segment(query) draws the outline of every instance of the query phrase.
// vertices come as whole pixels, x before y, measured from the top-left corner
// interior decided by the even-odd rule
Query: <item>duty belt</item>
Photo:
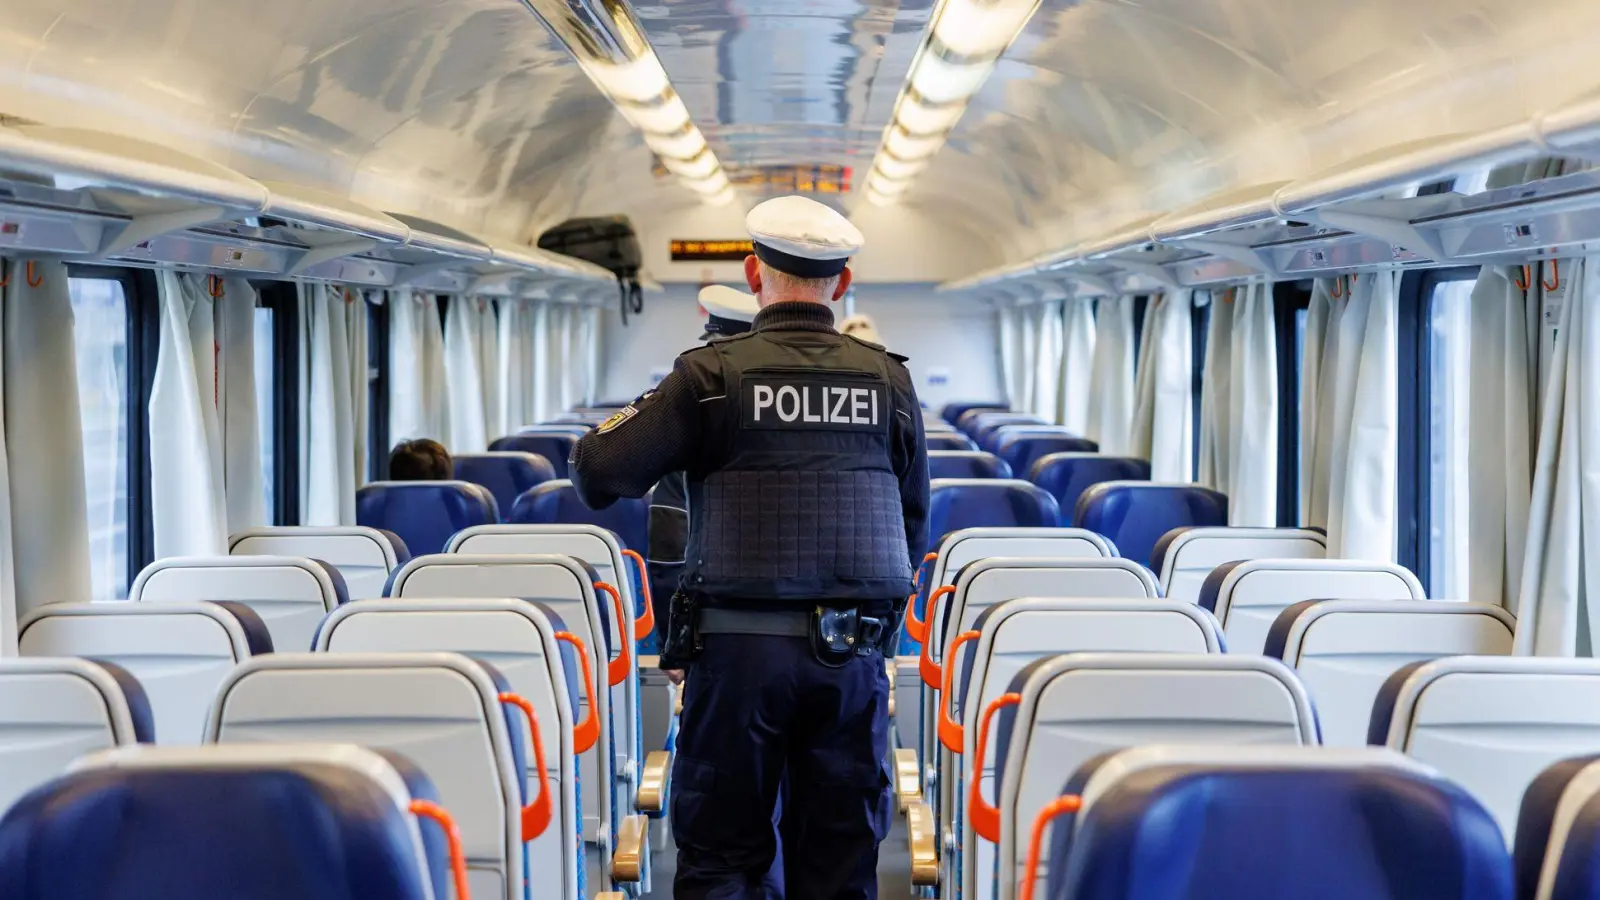
[[[812,613],[790,610],[750,610],[715,608],[705,608],[700,613],[698,629],[701,634],[733,634],[805,638],[811,635]]]
[[[815,656],[824,666],[841,667],[853,656],[867,656],[881,647],[886,631],[884,620],[861,615],[855,608],[841,609],[819,606],[810,612],[787,610],[751,610],[720,608],[705,608],[699,613],[698,634],[726,634],[808,638]]]

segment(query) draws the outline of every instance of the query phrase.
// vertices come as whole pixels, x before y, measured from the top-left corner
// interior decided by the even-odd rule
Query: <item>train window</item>
[[[269,525],[279,525],[276,492],[277,471],[276,464],[277,431],[276,426],[276,392],[274,359],[275,339],[275,311],[271,306],[257,306],[255,311],[254,330],[254,363],[264,507]]]
[[[1436,281],[1427,302],[1428,455],[1428,521],[1427,546],[1430,596],[1468,600],[1468,506],[1470,495],[1467,464],[1470,309],[1474,282],[1467,280]]]
[[[128,496],[128,445],[129,419],[127,407],[128,351],[128,299],[123,282],[111,279],[73,277],[69,282],[75,322],[74,331],[77,376],[84,445],[85,475],[91,563],[93,600],[125,599],[128,587]]]

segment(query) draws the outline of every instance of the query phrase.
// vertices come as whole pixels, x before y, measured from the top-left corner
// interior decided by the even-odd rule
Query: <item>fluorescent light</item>
[[[594,62],[584,67],[602,90],[614,100],[629,101],[638,105],[654,101],[669,89],[670,85],[666,74],[655,54],[650,52],[625,63],[617,64]]]
[[[664,159],[673,158],[680,160],[688,160],[696,158],[707,149],[706,141],[698,129],[691,127],[688,131],[675,135],[665,135],[646,132],[644,136],[646,144],[656,153]]]
[[[922,53],[910,76],[910,85],[925,99],[934,103],[947,103],[965,100],[976,94],[993,70],[993,61],[970,64],[951,63],[933,53]]]
[[[699,194],[709,197],[714,196],[732,187],[725,175],[720,169],[705,178],[687,178],[682,182],[685,186]]]
[[[945,141],[943,135],[915,137],[909,134],[903,129],[897,126],[892,126],[883,144],[883,151],[907,162],[921,160],[931,156],[941,148]]]
[[[875,172],[868,180],[868,189],[890,197],[895,197],[904,192],[909,186],[909,180],[896,181],[887,179]]]
[[[644,131],[659,134],[674,134],[681,131],[690,124],[690,116],[680,97],[674,91],[666,101],[650,106],[619,107],[635,126]]]
[[[877,172],[891,180],[901,180],[909,178],[922,170],[927,164],[927,159],[909,161],[899,159],[886,153],[880,155],[877,159],[874,167]]]
[[[965,111],[965,105],[960,103],[941,105],[928,104],[915,95],[908,93],[902,100],[896,111],[896,120],[908,131],[914,134],[924,134],[944,132],[953,127]]]
[[[732,202],[735,198],[735,192],[731,184],[727,184],[721,191],[703,198],[704,202],[709,205],[716,206],[725,206]]]
[[[944,0],[932,33],[934,38],[955,55],[963,57],[993,57],[1004,51],[1028,21],[1038,4],[1038,0]]]
[[[666,168],[673,173],[683,178],[690,179],[702,179],[707,178],[720,169],[719,163],[711,153],[703,152],[693,158],[685,160],[672,157],[664,157],[660,160]]]

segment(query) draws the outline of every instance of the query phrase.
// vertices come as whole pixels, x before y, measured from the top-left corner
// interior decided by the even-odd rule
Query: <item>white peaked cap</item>
[[[722,285],[711,285],[701,289],[699,293],[699,303],[710,315],[725,319],[747,323],[753,321],[759,309],[758,303],[754,295]]]
[[[860,251],[865,242],[864,236],[847,218],[825,205],[801,196],[789,195],[768,200],[754,207],[746,217],[746,226],[756,247],[756,255],[770,266],[800,277],[831,277],[843,269],[846,260]]]

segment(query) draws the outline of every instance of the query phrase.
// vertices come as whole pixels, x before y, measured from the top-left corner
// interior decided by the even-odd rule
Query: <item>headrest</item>
[[[1241,591],[1260,590],[1277,598],[1288,597],[1297,602],[1302,599],[1425,599],[1425,594],[1414,574],[1398,564],[1346,559],[1248,559],[1226,563],[1213,570],[1202,586],[1198,603],[1213,612],[1226,623],[1235,596]],[[1308,592],[1319,595],[1311,598],[1303,597]]]
[[[1150,465],[1146,460],[1093,453],[1052,453],[1037,459],[1025,476],[1056,498],[1062,510],[1065,524],[1075,524],[1076,509],[1080,498],[1091,486],[1104,482],[1119,481],[1149,481]]]
[[[1052,860],[1049,895],[1084,900],[1223,900],[1265,900],[1290,896],[1333,899],[1388,898],[1411,900],[1511,900],[1511,867],[1498,829],[1484,808],[1460,787],[1429,774],[1387,765],[1316,765],[1320,748],[1295,748],[1280,764],[1157,764],[1125,775],[1107,788],[1082,815],[1074,836],[1065,824],[1053,829]]]
[[[1106,535],[1114,541],[1125,556],[1150,566],[1156,542],[1174,528],[1193,525],[1218,526],[1227,525],[1228,501],[1224,494],[1211,489],[1191,484],[1160,484],[1141,481],[1114,481],[1096,484],[1083,491],[1077,502],[1075,524]]]
[[[1049,424],[1035,415],[1013,412],[980,412],[968,419],[960,428],[982,446],[989,433],[1003,426],[1015,425],[1045,426]]]
[[[542,427],[523,431],[517,434],[498,438],[489,444],[489,450],[497,452],[521,452],[541,456],[550,464],[557,478],[566,478],[568,474],[568,460],[581,434],[568,430]]]
[[[1005,411],[1009,409],[1006,404],[992,401],[988,402],[960,401],[945,404],[939,411],[941,419],[953,425],[958,425],[966,414],[982,411]]]
[[[962,450],[930,450],[928,454],[929,474],[930,479],[1010,479],[1013,471],[1005,462],[992,454],[985,452]]]
[[[358,747],[277,745],[269,748],[144,748],[113,751],[88,758],[73,771],[25,796],[0,821],[0,895],[10,900],[85,900],[116,897],[227,897],[231,900],[274,900],[289,896],[315,900],[423,900],[447,897],[445,861],[427,859],[420,828],[407,809],[411,796],[404,780],[383,757]]]
[[[308,557],[327,561],[338,567],[366,555],[359,551],[369,546],[375,557],[381,557],[384,570],[390,570],[410,559],[410,553],[403,539],[393,531],[363,526],[271,526],[241,530],[230,536],[229,551],[231,555],[267,555]]]
[[[942,535],[965,528],[990,526],[1049,527],[1059,525],[1059,507],[1051,496],[1037,486],[1025,481],[1005,479],[938,479],[931,482],[928,522],[930,534]]]
[[[1393,634],[1393,626],[1384,623],[1389,617],[1397,626],[1402,622],[1414,633],[1419,622],[1437,618],[1437,626],[1454,638],[1465,636],[1458,617],[1474,616],[1503,627],[1507,654],[1515,626],[1515,618],[1499,605],[1426,600],[1305,600],[1288,607],[1279,614],[1269,633],[1264,651],[1266,655],[1298,666],[1307,639],[1319,623],[1339,623],[1333,627],[1351,626],[1353,620],[1369,622],[1372,628]],[[1431,655],[1432,643],[1419,634],[1415,647],[1418,655]],[[1397,648],[1388,644],[1373,647],[1372,653],[1394,653]],[[1340,628],[1340,639],[1347,634]]]
[[[1152,554],[1152,569],[1160,577],[1164,590],[1171,587],[1179,569],[1202,568],[1208,571],[1224,563],[1236,560],[1259,558],[1325,558],[1327,536],[1311,529],[1287,528],[1181,526],[1168,531],[1156,544]]]
[[[930,431],[924,434],[929,451],[948,450],[946,451],[977,451],[977,445],[967,436],[958,432]]]
[[[401,537],[412,554],[436,553],[442,550],[452,534],[464,528],[498,522],[498,513],[493,497],[480,486],[461,481],[435,482],[374,482],[357,490],[357,519],[360,524],[393,531]]]
[[[455,477],[459,480],[481,485],[494,494],[499,510],[511,510],[517,498],[531,488],[557,478],[554,467],[544,457],[525,452],[501,451],[476,454],[459,454],[454,456]]]
[[[1064,433],[1040,433],[1022,428],[1005,427],[991,434],[991,444],[994,452],[1008,463],[1015,472],[1028,474],[1039,459],[1054,453],[1070,452],[1087,453],[1098,453],[1099,445],[1092,440]]]
[[[1595,684],[1588,680],[1600,676],[1600,660],[1589,658],[1498,656],[1456,656],[1412,663],[1398,669],[1385,681],[1374,704],[1368,743],[1404,750],[1418,705],[1425,699],[1430,689],[1455,676],[1472,676],[1471,680],[1460,683],[1477,686],[1497,676],[1524,680],[1526,694],[1538,693],[1541,680],[1547,685],[1558,685],[1571,693],[1579,684]],[[1506,702],[1523,693],[1502,691],[1497,700]],[[1533,720],[1542,719],[1537,710],[1525,710]],[[1586,722],[1588,710],[1579,710]]]
[[[19,678],[29,682],[34,676],[58,676],[75,679],[89,685],[100,700],[95,706],[104,712],[105,724],[109,726],[113,742],[119,745],[154,743],[156,736],[153,716],[147,694],[138,680],[123,668],[109,661],[63,656],[59,657],[22,657],[0,658],[0,684],[10,678]]]
[[[518,524],[588,524],[607,529],[618,535],[624,548],[642,550],[648,547],[648,530],[651,499],[649,493],[641,498],[623,498],[604,510],[593,510],[583,503],[571,482],[563,479],[543,483],[520,496],[512,508],[508,522]]]

